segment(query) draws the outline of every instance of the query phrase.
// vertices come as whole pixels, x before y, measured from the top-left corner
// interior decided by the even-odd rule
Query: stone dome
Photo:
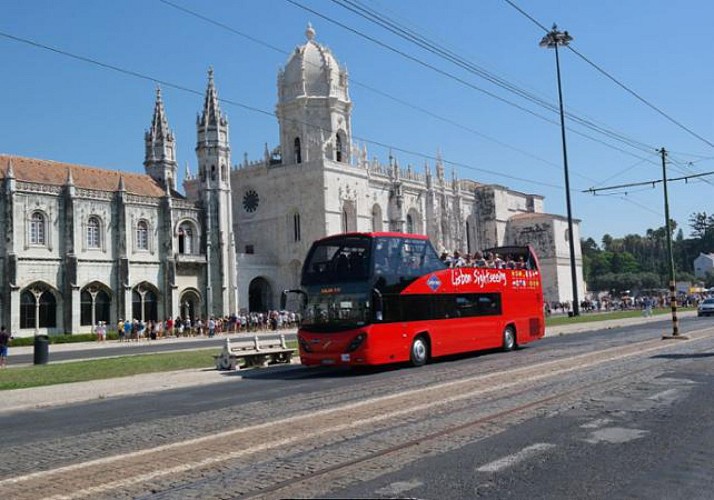
[[[315,40],[315,30],[309,24],[306,30],[307,43],[296,48],[279,74],[278,82],[280,91],[279,95],[281,103],[299,97],[334,97],[348,101],[347,90],[347,74],[346,69],[340,68],[339,64],[328,48],[319,44]]]

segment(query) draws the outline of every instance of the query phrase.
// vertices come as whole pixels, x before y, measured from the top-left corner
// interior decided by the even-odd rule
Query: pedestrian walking
[[[643,313],[643,317],[648,317],[652,316],[652,300],[648,296],[644,298],[643,303],[644,308]]]
[[[97,336],[97,340],[101,342],[105,341],[106,339],[106,333],[107,329],[106,325],[104,321],[99,321],[97,326],[95,330]]]
[[[6,368],[9,344],[12,338],[11,334],[7,330],[5,326],[0,327],[0,368]]]

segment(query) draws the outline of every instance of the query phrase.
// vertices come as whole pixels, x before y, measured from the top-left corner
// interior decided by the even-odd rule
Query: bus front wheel
[[[504,329],[503,336],[503,342],[502,349],[505,351],[511,351],[515,349],[516,345],[516,333],[514,327],[510,325]]]
[[[419,335],[413,340],[410,352],[410,361],[413,367],[417,367],[422,366],[427,363],[429,353],[427,341],[423,335]]]

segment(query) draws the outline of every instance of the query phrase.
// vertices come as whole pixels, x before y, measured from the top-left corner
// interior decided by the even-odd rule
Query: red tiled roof
[[[7,176],[8,166],[11,161],[15,179],[20,181],[54,185],[66,185],[70,170],[76,188],[91,189],[112,192],[118,191],[120,177],[123,177],[125,189],[128,193],[150,197],[161,197],[165,195],[163,187],[151,177],[145,174],[139,174],[53,161],[0,154],[0,180]]]
[[[536,212],[519,212],[510,217],[510,220],[515,220],[532,219],[543,218],[544,216],[548,216],[548,214]]]

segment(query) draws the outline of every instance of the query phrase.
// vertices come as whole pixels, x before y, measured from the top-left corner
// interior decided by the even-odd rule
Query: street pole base
[[[679,334],[675,335],[670,334],[668,335],[666,334],[662,336],[662,340],[689,340],[689,336]]]

